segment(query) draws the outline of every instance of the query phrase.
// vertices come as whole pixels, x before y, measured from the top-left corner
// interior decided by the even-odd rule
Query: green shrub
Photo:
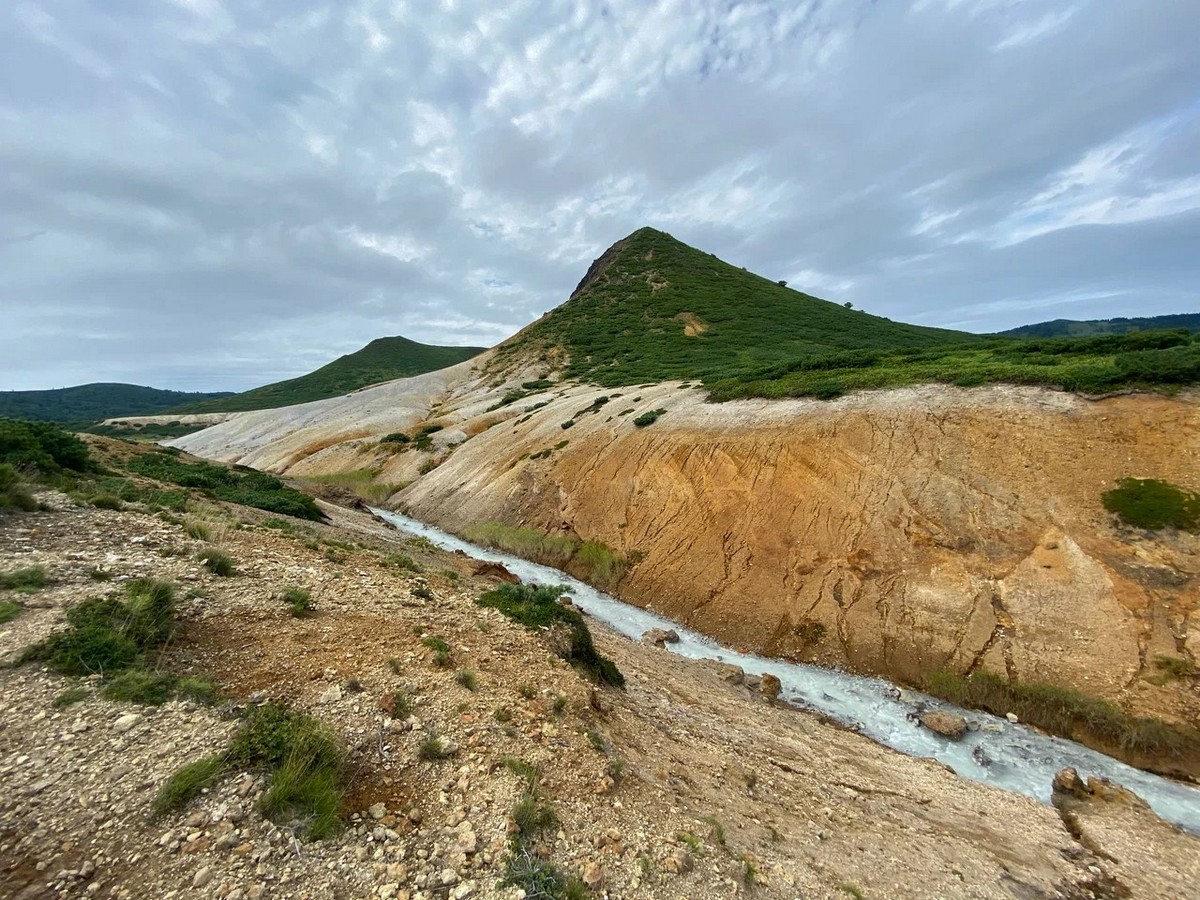
[[[28,489],[16,468],[7,463],[0,463],[0,513],[10,509],[26,511],[33,511],[38,509],[38,503]]]
[[[634,425],[640,428],[648,426],[657,421],[662,415],[666,413],[666,409],[656,409],[645,412],[632,420]]]
[[[188,463],[165,454],[148,453],[132,458],[127,465],[129,471],[156,479],[203,491],[220,500],[259,508],[267,511],[309,520],[320,521],[325,519],[311,496],[284,485],[278,478],[265,473],[243,468],[233,469],[204,462]]]
[[[23,608],[22,604],[15,601],[7,600],[0,600],[0,624],[6,623],[12,620]]]
[[[21,657],[21,661],[42,661],[63,675],[82,676],[98,673],[111,677],[134,666],[170,639],[174,628],[175,607],[174,588],[169,583],[140,578],[126,585],[127,600],[91,598],[67,610],[66,617],[69,627],[66,631],[55,633],[27,649]]]
[[[468,670],[460,670],[456,675],[456,682],[469,691],[473,692],[478,689],[478,680],[475,672]]]
[[[170,674],[141,669],[132,668],[121,672],[104,683],[101,692],[105,699],[149,705],[160,705],[169,699],[178,679]]]
[[[47,585],[47,574],[44,566],[36,565],[8,572],[0,573],[0,589],[18,591],[22,593],[33,593]]]
[[[578,611],[558,603],[557,599],[563,589],[559,586],[540,586],[505,583],[482,595],[476,602],[481,606],[495,608],[511,619],[533,629],[544,629],[556,625],[565,626],[569,639],[569,645],[561,654],[570,664],[583,670],[595,681],[617,687],[624,687],[624,678],[613,662],[599,654],[594,647],[588,626]]]
[[[424,738],[418,748],[418,758],[423,761],[439,761],[453,755],[450,749],[440,736],[431,731]]]
[[[1105,508],[1116,515],[1126,524],[1150,530],[1158,530],[1169,527],[1190,531],[1200,529],[1200,493],[1187,492],[1170,483],[1155,479],[1121,478],[1117,487],[1104,493],[1101,498]]]
[[[311,610],[311,596],[308,590],[297,587],[289,587],[282,591],[280,596],[283,601],[289,604],[291,615],[297,618],[307,617]]]
[[[46,475],[56,474],[63,471],[86,472],[94,468],[86,445],[77,437],[56,424],[0,418],[0,463],[5,463],[15,470],[34,469]]]
[[[225,552],[216,548],[208,548],[197,554],[198,558],[210,572],[220,577],[229,577],[234,575],[236,570],[232,558]]]
[[[434,651],[434,662],[438,667],[443,668],[449,665],[451,657],[451,647],[445,640],[437,636],[428,636],[422,639],[422,644],[428,648]]]

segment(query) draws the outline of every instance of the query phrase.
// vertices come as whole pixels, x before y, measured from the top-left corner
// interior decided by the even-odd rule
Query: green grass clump
[[[439,761],[447,758],[453,754],[446,742],[435,732],[430,731],[418,746],[418,758],[423,761]]]
[[[63,691],[56,696],[52,702],[53,708],[63,708],[87,699],[91,693],[87,688],[81,685],[75,685]]]
[[[205,462],[189,463],[165,453],[145,453],[130,460],[127,464],[129,472],[201,491],[219,500],[240,504],[298,518],[319,521],[325,518],[311,496],[286,486],[275,476],[242,467],[229,468]]]
[[[274,703],[251,709],[225,752],[188,764],[171,776],[160,789],[153,803],[154,813],[161,815],[179,808],[227,775],[245,769],[266,770],[271,776],[271,782],[259,805],[263,814],[278,824],[298,824],[307,838],[317,840],[334,834],[340,826],[339,810],[343,793],[344,751],[332,733],[317,720]]]
[[[664,409],[655,409],[643,413],[632,420],[634,425],[640,428],[648,426],[656,422],[658,418],[667,411]]]
[[[0,624],[6,623],[15,618],[23,608],[23,604],[10,600],[0,600]]]
[[[1200,526],[1200,493],[1189,492],[1165,481],[1154,479],[1121,478],[1117,487],[1102,494],[1102,501],[1106,509],[1115,514],[1126,524],[1150,530],[1160,530],[1168,527],[1195,532]]]
[[[234,575],[236,570],[232,557],[228,553],[216,548],[208,548],[198,553],[197,557],[210,572],[220,577],[230,577]]]
[[[470,670],[460,670],[456,675],[456,682],[461,686],[469,691],[474,692],[478,690],[478,679],[476,673]]]
[[[160,705],[170,699],[177,680],[174,676],[166,673],[134,668],[128,669],[105,681],[100,693],[107,699],[149,705]]]
[[[469,526],[463,533],[465,540],[495,548],[544,564],[567,570],[573,575],[602,588],[612,588],[627,571],[635,559],[623,557],[601,542],[592,540],[582,541],[567,535],[549,534],[530,526],[513,526],[498,522],[485,522]]]
[[[51,635],[26,650],[21,661],[40,661],[64,675],[83,676],[98,673],[111,677],[126,669],[148,662],[153,653],[167,643],[174,631],[176,606],[173,587],[170,583],[140,578],[126,585],[126,600],[91,598],[66,611],[68,629]]]
[[[476,602],[481,606],[495,608],[511,619],[533,629],[545,629],[557,625],[564,626],[569,636],[569,646],[562,651],[562,657],[572,665],[584,671],[594,681],[620,688],[624,688],[624,677],[613,662],[596,651],[587,625],[578,611],[560,604],[556,601],[562,590],[560,586],[540,586],[505,583],[482,595]]]
[[[308,590],[293,586],[282,591],[280,595],[281,599],[288,604],[292,617],[301,618],[307,616],[311,611],[311,596]]]
[[[927,692],[962,706],[985,710],[1000,717],[1012,711],[1022,721],[1052,733],[1085,742],[1090,738],[1119,753],[1154,756],[1193,762],[1200,761],[1200,730],[1186,726],[1169,724],[1153,719],[1131,716],[1110,702],[1069,689],[1047,684],[1010,682],[992,673],[976,672],[968,676],[961,676],[946,670],[939,670],[930,675],[924,687]]]
[[[422,639],[421,643],[434,652],[434,663],[440,668],[444,668],[448,666],[451,660],[451,647],[445,640],[438,636],[428,636]]]
[[[0,573],[0,589],[17,591],[24,594],[34,593],[47,585],[47,574],[44,566],[36,565],[7,572]]]

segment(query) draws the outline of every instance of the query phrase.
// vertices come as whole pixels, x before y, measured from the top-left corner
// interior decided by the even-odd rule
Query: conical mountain
[[[609,248],[592,265],[569,299],[499,347],[498,362],[536,355],[564,364],[564,376],[613,386],[674,379],[719,379],[777,364],[849,350],[906,348],[971,341],[976,335],[899,323],[812,296],[725,262],[648,226],[638,230]]]

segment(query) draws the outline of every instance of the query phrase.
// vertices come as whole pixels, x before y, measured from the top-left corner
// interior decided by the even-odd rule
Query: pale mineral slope
[[[623,599],[653,608],[732,644],[777,656],[841,665],[913,682],[943,665],[964,672],[982,668],[1025,680],[1057,683],[1117,700],[1130,709],[1194,723],[1200,704],[1179,680],[1156,687],[1145,680],[1160,653],[1196,660],[1200,651],[1197,611],[1200,540],[1186,535],[1147,536],[1118,529],[1103,508],[1100,495],[1123,476],[1154,476],[1200,490],[1200,404],[1195,397],[1126,396],[1095,400],[1034,388],[917,388],[859,394],[831,402],[804,400],[706,403],[701,392],[672,383],[611,391],[566,384],[487,412],[528,373],[515,373],[508,384],[486,384],[465,365],[331,401],[243,416],[173,443],[195,453],[297,475],[371,468],[382,483],[407,484],[391,503],[450,530],[493,519],[601,541],[639,559],[617,587]],[[428,455],[377,442],[382,434],[429,419],[445,426]],[[666,409],[650,427],[634,427],[637,412]]]

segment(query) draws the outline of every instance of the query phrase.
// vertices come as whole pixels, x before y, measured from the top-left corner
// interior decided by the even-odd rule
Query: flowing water
[[[409,517],[378,509],[374,512],[408,534],[424,537],[442,549],[461,552],[480,560],[500,563],[528,584],[562,584],[568,588],[574,603],[592,617],[635,641],[650,628],[673,628],[681,638],[668,649],[685,657],[715,660],[740,666],[749,673],[770,673],[781,679],[781,698],[797,705],[815,709],[904,754],[938,759],[963,777],[1049,802],[1053,775],[1062,768],[1074,767],[1083,778],[1095,775],[1115,780],[1144,798],[1161,817],[1200,835],[1200,789],[1144,772],[1074,742],[1044,735],[983,712],[965,710],[918,692],[899,689],[888,681],[736,652],[666,618],[625,603],[558,570],[491,549],[479,547]],[[979,726],[955,743],[915,723],[916,709],[953,711]]]

